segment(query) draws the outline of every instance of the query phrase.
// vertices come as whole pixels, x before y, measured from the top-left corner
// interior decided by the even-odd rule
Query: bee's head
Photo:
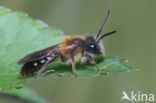
[[[98,54],[96,55],[101,54],[104,52],[104,47],[101,41],[97,43],[97,41],[96,37],[90,36],[86,38],[86,51],[89,53],[94,54]]]
[[[102,39],[107,36],[112,34],[116,32],[117,31],[114,31],[104,34],[101,36],[100,35],[104,27],[104,26],[110,15],[110,10],[109,10],[106,18],[97,35],[93,37],[94,36],[90,36],[86,38],[86,51],[93,54],[102,54],[104,51],[104,47],[102,43]]]

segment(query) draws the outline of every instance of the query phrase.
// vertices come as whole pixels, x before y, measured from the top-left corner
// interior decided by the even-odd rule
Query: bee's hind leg
[[[48,60],[41,68],[35,75],[34,80],[36,80],[36,79],[46,68],[48,64],[51,60]]]

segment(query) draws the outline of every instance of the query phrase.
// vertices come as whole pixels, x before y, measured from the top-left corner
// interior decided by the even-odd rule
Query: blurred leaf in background
[[[21,12],[12,12],[11,14],[10,10],[2,7],[0,7],[0,36],[1,34],[0,43],[0,48],[1,46],[0,54],[1,58],[0,63],[0,91],[9,90],[7,89],[23,87],[30,78],[22,79],[20,77],[19,72],[21,68],[21,66],[17,64],[18,60],[20,59],[28,53],[29,53],[36,50],[56,44],[60,42],[64,39],[64,36],[60,30],[55,28],[48,28],[47,25],[39,20],[33,20],[25,14]]]

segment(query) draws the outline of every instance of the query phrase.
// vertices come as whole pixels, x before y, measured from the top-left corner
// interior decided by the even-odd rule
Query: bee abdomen
[[[20,72],[21,76],[21,77],[25,77],[31,75],[32,75],[37,71],[40,69],[41,69],[41,68],[45,63],[48,59],[47,60],[48,57],[45,59],[46,58],[38,60],[29,62],[24,64]],[[50,58],[50,57],[49,56],[49,58]]]

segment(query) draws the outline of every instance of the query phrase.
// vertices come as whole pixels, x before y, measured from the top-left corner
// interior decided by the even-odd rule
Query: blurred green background
[[[119,32],[117,34],[103,39],[105,47],[107,56],[121,57],[126,59],[130,62],[127,63],[137,69],[140,69],[140,72],[123,73],[121,74],[91,78],[83,78],[79,79],[69,78],[43,78],[28,84],[27,87],[29,87],[35,91],[41,96],[50,101],[54,103],[121,103],[122,92],[123,90],[130,94],[130,91],[145,93],[152,93],[156,95],[156,81],[155,83],[156,75],[156,36],[155,32],[156,24],[156,11],[155,0],[1,0],[0,5],[11,9],[14,11],[20,11],[25,12],[35,19],[39,19],[45,22],[51,27],[56,27],[61,29],[67,35],[81,34],[84,35],[88,34],[89,35],[96,34],[98,31],[107,13],[108,9],[111,9],[111,15],[108,22],[104,29],[105,33],[113,30],[117,30]]]

